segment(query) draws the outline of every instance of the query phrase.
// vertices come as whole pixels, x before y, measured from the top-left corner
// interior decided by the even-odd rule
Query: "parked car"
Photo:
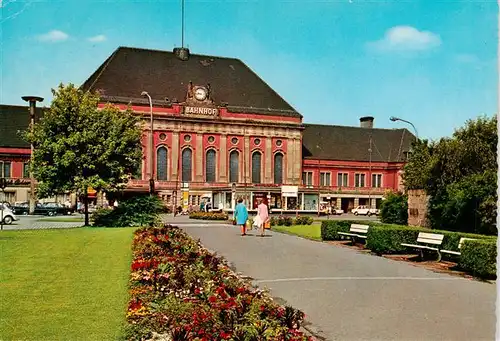
[[[17,215],[27,215],[29,211],[29,203],[25,202],[15,202],[12,208],[13,212]]]
[[[8,225],[15,221],[19,220],[19,219],[14,213],[6,204],[2,203],[0,203],[0,219],[2,219],[3,223],[4,224]]]
[[[331,214],[336,215],[341,215],[345,212],[342,209],[333,207],[331,213]]]
[[[67,207],[62,204],[61,204],[54,202],[49,202],[39,205],[37,205],[35,209],[35,214],[40,214],[52,216],[55,215],[68,215],[72,213],[72,209]]]
[[[352,213],[357,216],[358,215],[364,215],[366,216],[377,215],[379,214],[379,210],[374,208],[370,208],[366,206],[362,205],[359,206],[351,210]]]

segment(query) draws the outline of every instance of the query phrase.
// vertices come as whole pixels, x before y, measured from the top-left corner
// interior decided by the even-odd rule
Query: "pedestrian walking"
[[[263,202],[261,198],[259,198],[258,201],[257,214],[259,222],[259,226],[258,226],[261,232],[261,237],[263,237],[265,233],[265,225],[269,218],[269,214],[267,205]]]
[[[234,215],[234,219],[236,220],[236,224],[241,226],[241,235],[244,236],[246,235],[246,225],[248,218],[248,211],[246,207],[243,203],[243,200],[244,199],[240,198],[237,200],[237,204],[235,208]]]

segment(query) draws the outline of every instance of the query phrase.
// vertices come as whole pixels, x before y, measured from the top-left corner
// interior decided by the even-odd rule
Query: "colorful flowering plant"
[[[126,340],[152,340],[154,335],[163,335],[165,340],[243,340],[248,341],[255,340],[292,341],[313,340],[304,335],[299,329],[304,317],[303,313],[291,307],[284,307],[277,305],[265,291],[252,289],[249,283],[238,277],[227,265],[225,260],[211,253],[181,230],[176,227],[167,225],[162,227],[147,227],[136,230],[133,245],[133,261],[131,266],[130,287],[130,299],[127,315],[127,328],[125,336]]]

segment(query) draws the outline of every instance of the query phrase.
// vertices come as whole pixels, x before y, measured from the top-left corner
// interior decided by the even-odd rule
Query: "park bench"
[[[443,249],[439,251],[442,253],[443,253],[460,256],[461,254],[461,252],[460,251],[456,251],[446,250]],[[476,240],[472,238],[468,238],[462,237],[459,242],[458,249],[460,250],[462,245],[465,240]]]
[[[423,260],[424,256],[424,250],[433,251],[437,253],[438,257],[437,261],[439,262],[441,259],[441,255],[440,251],[438,247],[442,244],[444,236],[443,234],[435,234],[431,233],[419,232],[416,242],[420,244],[413,244],[401,243],[402,246],[418,249],[420,252],[420,259]],[[434,246],[428,246],[432,244]]]
[[[369,227],[368,225],[355,224],[351,224],[350,228],[349,233],[345,232],[338,232],[339,235],[351,237],[352,243],[354,246],[356,236],[357,238],[366,239]]]

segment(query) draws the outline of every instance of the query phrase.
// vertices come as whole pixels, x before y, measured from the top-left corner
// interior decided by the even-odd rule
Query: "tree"
[[[407,225],[408,219],[408,205],[407,196],[400,193],[395,193],[391,191],[386,193],[382,202],[380,210],[380,214],[381,222],[391,224]]]
[[[456,130],[451,138],[443,138],[438,141],[430,143],[426,141],[418,143],[405,168],[404,180],[406,188],[413,189],[425,189],[430,196],[428,217],[432,227],[436,228],[468,232],[496,234],[495,215],[496,217],[497,183],[497,117],[480,117],[475,120],[470,120],[461,128]]]
[[[130,174],[137,172],[142,156],[142,147],[141,142],[142,130],[139,124],[139,119],[128,109],[124,112],[110,105],[106,105],[102,110],[98,110],[99,95],[77,89],[72,83],[66,86],[60,84],[57,90],[51,89],[54,97],[49,109],[40,122],[34,125],[33,133],[27,132],[25,138],[35,146],[32,165],[35,177],[38,181],[38,196],[43,198],[65,191],[84,193],[85,215],[85,225],[89,225],[87,190],[90,186],[99,191],[115,191],[125,186]]]

